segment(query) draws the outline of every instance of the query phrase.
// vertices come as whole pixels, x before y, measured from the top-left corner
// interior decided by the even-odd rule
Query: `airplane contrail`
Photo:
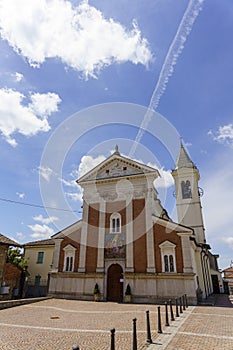
[[[184,44],[193,27],[195,21],[198,16],[200,11],[202,8],[202,4],[205,0],[190,0],[183,16],[180,23],[175,36],[169,48],[162,67],[160,72],[159,77],[151,98],[150,103],[145,114],[139,130],[135,140],[129,154],[129,158],[133,156],[136,150],[137,146],[146,130],[149,123],[153,114],[157,108],[159,104],[160,100],[166,89],[169,79],[172,75],[179,56],[184,48]]]

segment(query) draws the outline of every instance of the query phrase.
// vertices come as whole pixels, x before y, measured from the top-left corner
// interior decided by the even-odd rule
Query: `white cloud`
[[[37,239],[41,239],[50,238],[50,236],[54,234],[54,230],[48,226],[44,224],[43,225],[37,224],[33,225],[28,225],[28,226],[33,232],[30,236],[33,238]]]
[[[101,12],[94,7],[89,5],[87,1],[83,1],[77,7],[72,7],[71,2],[62,0],[39,0],[35,1],[21,0],[17,1],[13,0],[2,0],[0,7],[0,33],[3,39],[7,40],[17,53],[27,58],[31,66],[38,66],[44,62],[47,58],[58,58],[67,65],[72,68],[83,73],[86,77],[91,76],[95,76],[104,66],[108,66],[114,62],[119,63],[130,61],[135,64],[140,63],[146,65],[152,58],[147,40],[143,38],[137,24],[133,22],[131,30],[128,30],[119,23],[111,19],[106,19]]]
[[[202,203],[204,218],[204,224],[206,231],[207,242],[212,246],[212,250],[220,255],[219,262],[221,268],[226,267],[232,259],[232,240],[233,230],[232,232],[233,224],[232,208],[233,188],[232,184],[233,172],[233,164],[229,160],[232,155],[232,149],[226,150],[225,148],[219,155],[212,158],[211,163],[206,164],[206,171],[201,174],[203,179],[201,185],[204,190],[204,195],[201,199]]]
[[[91,157],[93,156],[87,155],[89,156],[83,156],[79,165],[78,172],[78,176],[80,177],[82,176],[99,164],[107,158],[103,155],[100,155],[95,158]]]
[[[17,238],[21,241],[26,238],[25,234],[21,232],[17,232],[16,234]]]
[[[25,136],[32,136],[40,132],[46,132],[50,130],[50,126],[47,119],[52,113],[57,111],[57,104],[61,101],[58,95],[52,93],[44,94],[32,94],[30,97],[32,102],[25,106],[23,103],[25,96],[19,92],[11,89],[4,89],[0,89],[0,131],[5,138],[7,142],[13,146],[17,145],[16,140],[11,136],[16,133],[19,133]]]
[[[24,78],[23,74],[22,74],[18,72],[14,72],[16,73],[12,74],[12,76],[15,81],[15,82],[19,82],[23,80]]]
[[[32,102],[33,103],[29,104],[29,107],[34,114],[42,117],[46,119],[49,116],[53,113],[58,111],[58,105],[61,101],[58,95],[54,93],[50,93],[42,94],[36,93],[31,96],[31,100]]]
[[[76,202],[78,201],[82,202],[82,196],[83,196],[82,192],[73,193],[67,192],[65,193],[67,197],[68,197],[72,200]]]
[[[169,170],[165,170],[162,168],[158,170],[161,176],[162,177],[158,177],[154,182],[154,184],[155,188],[167,188],[173,185],[174,185],[174,180],[171,174],[171,171]]]
[[[67,186],[68,187],[72,187],[77,188],[77,184],[75,180],[70,180],[60,179],[63,185]]]
[[[20,199],[24,199],[25,197],[25,193],[16,192],[16,193]]]
[[[58,218],[54,216],[51,216],[47,218],[44,218],[41,214],[37,216],[35,216],[34,215],[33,220],[38,221],[42,223],[47,225],[54,222],[58,220]]]
[[[42,176],[47,182],[49,182],[53,173],[52,169],[48,167],[41,167],[41,165],[38,169],[41,177]]]
[[[223,243],[224,242],[228,244],[227,245],[233,250],[233,237],[231,236],[232,237],[228,237],[222,238]]]
[[[231,146],[232,148],[233,146],[233,124],[227,124],[229,125],[220,126],[217,132],[214,132],[210,130],[208,133],[213,139],[219,143]]]

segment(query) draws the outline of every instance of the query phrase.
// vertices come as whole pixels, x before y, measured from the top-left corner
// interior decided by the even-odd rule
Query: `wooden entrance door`
[[[117,302],[122,302],[123,300],[123,282],[119,281],[123,278],[123,272],[122,267],[118,264],[114,264],[109,267],[108,271],[107,280],[107,300]]]

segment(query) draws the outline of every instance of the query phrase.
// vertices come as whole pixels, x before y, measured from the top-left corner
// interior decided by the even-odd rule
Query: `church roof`
[[[19,246],[20,248],[20,244],[3,235],[4,234],[0,234],[0,244],[2,244],[10,246]]]
[[[33,246],[49,245],[55,245],[55,243],[53,239],[45,239],[36,241],[29,242],[24,244],[24,247]]]
[[[116,146],[115,151],[111,156],[106,159],[84,175],[80,177],[77,181],[80,184],[93,181],[110,179],[114,178],[145,175],[152,175],[156,178],[160,175],[158,170],[152,167],[146,165],[139,162],[123,156],[119,153],[118,146]]]
[[[182,141],[181,144],[179,154],[176,162],[175,169],[182,168],[196,168],[196,167],[190,158],[187,152],[184,147]]]

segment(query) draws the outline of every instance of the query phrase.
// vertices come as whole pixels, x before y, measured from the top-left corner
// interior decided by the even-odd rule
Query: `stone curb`
[[[17,306],[33,303],[48,299],[51,299],[51,297],[36,297],[38,298],[34,298],[20,299],[12,300],[0,301],[0,310]]]

